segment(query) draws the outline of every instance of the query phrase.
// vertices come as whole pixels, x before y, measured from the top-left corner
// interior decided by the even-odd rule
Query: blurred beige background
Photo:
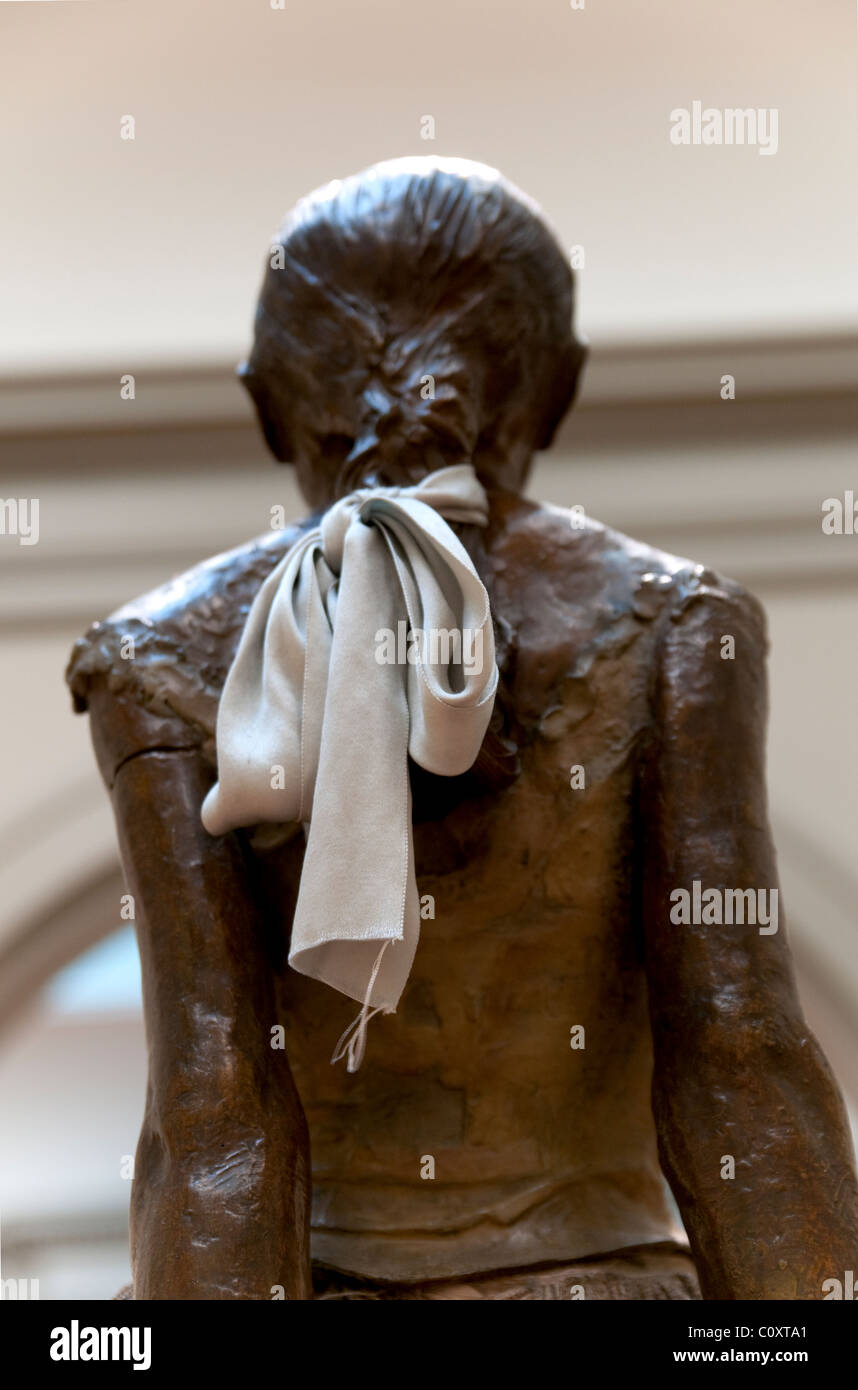
[[[38,1278],[41,1297],[110,1297],[127,1276],[127,1173],[142,1108],[146,1072],[133,941],[119,919],[120,884],[109,805],[96,775],[85,721],[73,718],[61,676],[71,641],[90,621],[200,559],[265,529],[273,502],[301,511],[289,472],[269,464],[232,370],[248,345],[253,306],[270,233],[298,195],[381,158],[410,153],[462,155],[495,165],[542,203],[564,244],[583,247],[579,323],[593,350],[579,408],[535,473],[532,492],[743,580],[765,601],[771,629],[770,790],[785,904],[806,1010],[858,1116],[858,1047],[856,621],[858,536],[822,534],[822,500],[858,488],[856,450],[858,345],[856,13],[852,0],[690,6],[686,0],[587,0],[583,12],[560,0],[437,0],[431,5],[294,0],[274,11],[266,0],[85,0],[68,4],[2,4],[0,14],[4,217],[0,229],[0,496],[40,499],[39,545],[0,534],[0,650],[4,674],[0,728],[0,1206],[4,1277]],[[706,105],[778,108],[779,152],[770,158],[749,147],[672,147],[669,112],[699,99]],[[135,375],[136,400],[120,400],[121,374]],[[735,376],[736,400],[720,399],[722,375]],[[119,139],[124,115],[136,120],[134,141]],[[420,139],[423,117],[434,117],[435,141]]]

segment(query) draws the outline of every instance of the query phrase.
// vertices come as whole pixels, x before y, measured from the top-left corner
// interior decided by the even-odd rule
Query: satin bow
[[[437,470],[414,486],[361,489],[341,499],[295,543],[265,581],[253,603],[220,699],[216,733],[218,780],[204,801],[201,819],[211,835],[264,822],[305,822],[307,846],[293,923],[289,961],[293,968],[363,1003],[361,1013],[341,1040],[333,1060],[347,1052],[350,1072],[360,1066],[370,1014],[394,1011],[407,981],[418,940],[420,916],[414,862],[408,756],[432,773],[455,777],[474,764],[490,719],[498,680],[488,596],[464,547],[447,521],[486,525],[487,499],[470,463]]]

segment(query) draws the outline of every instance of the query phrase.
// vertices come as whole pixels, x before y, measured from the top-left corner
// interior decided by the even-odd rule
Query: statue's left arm
[[[765,782],[765,735],[767,715],[765,619],[757,602],[736,586],[714,580],[665,614],[653,687],[653,732],[645,753],[640,792],[645,950],[654,1050],[653,1102],[661,1160],[685,1222],[706,1299],[820,1299],[825,1279],[842,1279],[858,1258],[858,1191],[845,1108],[826,1060],[804,1019],[797,995],[779,900],[775,856],[768,822]],[[747,893],[740,903],[727,891],[750,889],[767,922],[734,921],[751,906]]]

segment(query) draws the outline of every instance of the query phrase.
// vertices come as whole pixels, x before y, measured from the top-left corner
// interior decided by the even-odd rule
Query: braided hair
[[[413,460],[416,477],[442,464],[470,460],[487,485],[518,487],[532,451],[546,447],[572,397],[584,350],[573,334],[573,278],[568,259],[537,205],[492,169],[463,159],[408,158],[387,161],[303,198],[286,218],[273,243],[258,302],[253,350],[240,372],[254,400],[266,439],[276,458],[287,463],[313,451],[328,468],[361,454],[361,443],[377,459]]]

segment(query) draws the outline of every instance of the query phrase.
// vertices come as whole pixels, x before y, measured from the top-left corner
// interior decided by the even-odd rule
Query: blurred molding
[[[858,536],[822,534],[822,501],[858,487],[855,440],[858,435],[858,401],[839,398],[811,405],[801,400],[638,406],[582,412],[549,452],[538,458],[528,493],[560,507],[582,506],[587,514],[658,548],[700,561],[764,594],[775,590],[854,586],[858,577]],[[166,429],[53,436],[31,435],[0,443],[5,459],[0,496],[39,498],[40,543],[23,547],[14,536],[0,536],[0,631],[24,633],[85,625],[207,558],[267,531],[274,505],[296,519],[306,512],[291,469],[273,465],[250,423],[245,427]]]
[[[856,486],[858,337],[834,333],[828,336],[608,344],[593,347],[580,401],[563,424],[552,449],[537,460],[529,494],[562,507],[581,505],[588,514],[661,549],[704,562],[761,592],[853,585],[857,577],[858,537],[821,534],[821,503]],[[296,518],[305,512],[291,469],[272,465],[231,362],[140,369],[134,402],[120,400],[118,370],[68,377],[0,377],[0,496],[40,498],[40,544],[20,547],[15,537],[0,536],[0,628],[21,633],[90,621],[198,562],[266,531],[275,504]],[[736,378],[736,399],[720,399],[720,378],[728,372]]]
[[[251,423],[252,407],[236,376],[234,363],[221,362],[190,368],[185,364],[143,365],[135,373],[135,399],[123,400],[120,394],[120,381],[129,370],[127,365],[120,370],[93,369],[77,374],[10,374],[0,377],[0,435],[65,433],[79,431],[163,428],[208,423],[224,424]]]
[[[35,1216],[28,1216],[24,1221],[14,1216],[3,1223],[3,1256],[11,1262],[30,1268],[38,1268],[38,1254],[45,1248],[67,1247],[71,1249],[101,1242],[119,1244],[123,1250],[128,1248],[128,1212],[126,1203],[81,1210],[60,1208],[52,1212],[49,1208]]]
[[[722,375],[735,377],[737,400],[773,401],[854,396],[858,379],[858,334],[833,333],[828,335],[616,343],[591,344],[577,415],[605,408],[685,402],[719,402]],[[105,367],[74,375],[10,374],[0,377],[0,436],[101,431],[252,425],[252,406],[236,376],[236,360],[190,366],[186,363],[132,366]],[[130,370],[135,378],[135,400],[122,400],[119,380]],[[574,415],[563,431],[571,429]]]
[[[670,342],[617,344],[591,348],[580,406],[584,410],[608,404],[621,405],[690,401],[720,401],[721,379],[727,373],[735,378],[737,399],[778,400],[785,398],[854,395],[858,381],[858,333],[835,333],[828,335],[691,340]]]

